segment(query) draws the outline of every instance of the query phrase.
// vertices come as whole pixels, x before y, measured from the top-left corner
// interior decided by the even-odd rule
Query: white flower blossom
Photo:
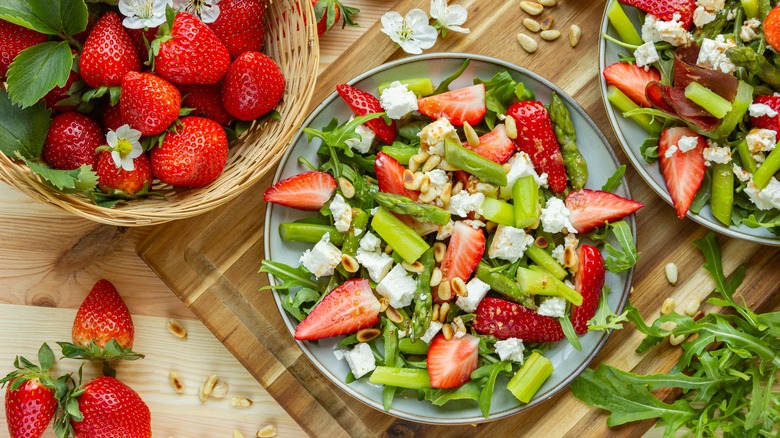
[[[218,18],[220,11],[218,4],[220,0],[173,0],[173,7],[189,13],[198,17],[203,23],[213,23]]]
[[[434,45],[438,36],[437,30],[429,24],[429,19],[427,14],[423,11],[419,9],[412,9],[407,13],[406,17],[402,17],[398,12],[390,11],[384,14],[381,18],[381,22],[383,26],[382,31],[401,47],[406,52],[412,54],[421,54],[423,49],[429,49]]]
[[[448,0],[431,0],[430,11],[431,17],[436,20],[433,26],[441,30],[443,38],[448,30],[466,34],[470,33],[470,29],[461,27],[465,22],[468,15],[466,9],[460,5],[448,6]]]
[[[131,128],[128,124],[120,126],[116,131],[109,130],[106,136],[107,142],[114,162],[117,168],[120,167],[126,171],[133,171],[135,168],[134,163],[134,159],[138,157],[144,152],[140,140],[142,135],[140,131]]]
[[[125,17],[122,23],[124,27],[131,29],[153,28],[163,24],[166,20],[166,6],[170,6],[172,0],[119,0],[118,5],[119,10]]]

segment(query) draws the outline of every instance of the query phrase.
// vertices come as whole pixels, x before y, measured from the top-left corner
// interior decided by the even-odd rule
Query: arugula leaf
[[[624,310],[623,314],[617,315],[610,309],[607,296],[608,297],[610,290],[608,286],[604,285],[600,299],[599,306],[594,317],[587,322],[588,331],[610,330],[611,329],[618,330],[624,328],[622,323],[628,321],[627,315],[629,310]]]
[[[23,108],[30,107],[36,103],[50,91],[57,86],[65,86],[73,64],[73,56],[69,45],[63,41],[51,41],[36,45],[21,51],[10,65],[8,70],[7,87],[11,101]]]
[[[12,157],[19,155],[29,159],[36,159],[40,157],[47,133],[51,122],[50,113],[42,102],[28,108],[22,109],[13,104],[5,91],[0,90],[0,151],[6,155]]]
[[[705,173],[702,183],[693,200],[689,209],[693,214],[699,214],[702,208],[708,204],[711,197],[712,191],[711,193],[712,183],[711,168],[709,168]]]
[[[97,175],[88,164],[73,170],[64,170],[54,169],[45,164],[31,161],[18,154],[17,157],[23,160],[30,168],[34,172],[42,178],[44,182],[61,192],[66,193],[82,193],[94,190],[97,185]]]
[[[639,254],[634,243],[634,239],[627,221],[620,221],[609,225],[610,229],[615,237],[621,249],[617,249],[609,243],[605,243],[605,248],[608,254],[605,264],[608,270],[615,273],[624,271],[633,267],[637,262]]]
[[[657,161],[658,157],[658,147],[659,137],[647,137],[640,146],[640,153],[644,160],[649,163],[653,163]]]
[[[303,287],[293,294],[289,291],[280,293],[282,306],[288,313],[299,321],[302,321],[311,310],[312,306],[320,299],[320,293],[312,289]],[[303,306],[308,303],[312,303],[309,307],[305,308]]]
[[[482,387],[486,379],[472,380],[465,384],[453,389],[423,389],[424,399],[428,400],[433,404],[437,406],[442,406],[450,401],[463,399],[479,401]]]
[[[561,324],[563,332],[566,338],[571,345],[578,351],[582,351],[582,346],[579,337],[574,329],[572,322],[568,316],[563,317],[558,319]]]
[[[492,130],[495,126],[496,119],[498,114],[505,114],[509,105],[511,105],[516,97],[515,92],[517,84],[508,72],[503,71],[495,74],[489,81],[483,81],[477,77],[473,81],[474,84],[484,84],[486,90],[485,101],[487,109],[485,120],[488,128]]]
[[[70,36],[75,35],[85,30],[88,22],[88,10],[84,0],[28,0],[32,11],[40,20],[52,29],[56,29],[58,34],[64,34]]]
[[[489,415],[494,389],[498,375],[501,373],[511,373],[512,369],[512,366],[510,362],[500,362],[484,366],[483,368],[487,367],[486,373],[487,375],[487,379],[484,384],[478,400],[481,412],[486,419]],[[480,370],[473,371],[472,375]]]
[[[470,59],[466,58],[457,71],[456,70],[453,74],[446,78],[438,85],[433,94],[440,94],[449,91],[449,85],[463,74],[468,67],[470,63]]]
[[[601,190],[607,192],[612,192],[619,187],[622,182],[622,179],[626,171],[626,165],[622,165],[616,169],[616,171],[609,178],[602,187]]]
[[[276,289],[288,289],[294,287],[305,287],[316,290],[322,290],[322,284],[311,279],[311,273],[302,265],[295,267],[290,266],[280,262],[276,262],[268,260],[263,260],[259,272],[272,275],[283,282],[281,285],[268,285],[261,288],[261,290]]]

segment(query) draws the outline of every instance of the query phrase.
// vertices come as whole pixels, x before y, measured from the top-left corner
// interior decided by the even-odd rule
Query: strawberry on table
[[[455,126],[461,126],[466,122],[473,126],[479,123],[484,117],[487,111],[485,100],[486,91],[484,83],[454,90],[447,92],[418,99],[418,112],[435,120],[444,117],[448,118],[451,124]]]
[[[49,128],[43,147],[43,159],[54,168],[68,170],[75,169],[83,165],[93,165],[96,157],[96,149],[106,143],[101,126],[94,120],[77,112],[67,112],[55,116]]]
[[[693,23],[693,18],[694,12],[697,6],[696,0],[620,0],[620,2],[637,8],[649,14],[651,14],[665,21],[669,21],[673,20],[675,13],[680,15],[679,21],[682,23],[684,28],[689,29]]]
[[[515,141],[517,148],[529,155],[537,173],[548,173],[548,184],[551,190],[556,193],[561,193],[567,188],[567,176],[560,147],[554,133],[549,113],[542,103],[538,101],[522,101],[512,105],[507,111],[507,117],[513,117],[516,122],[518,132]]]
[[[317,21],[318,36],[322,36],[330,30],[335,25],[339,22],[342,14],[343,9],[344,21],[342,27],[347,25],[354,26],[358,26],[352,19],[352,15],[359,13],[357,9],[343,5],[339,0],[311,0],[314,7],[315,17]]]
[[[223,42],[232,58],[234,59],[243,53],[249,51],[260,52],[263,46],[266,31],[265,24],[266,6],[264,0],[222,0],[218,3],[219,9],[219,14],[216,20],[208,25],[219,39]]]
[[[481,229],[471,227],[462,221],[459,221],[454,223],[452,234],[440,267],[442,274],[442,283],[449,282],[456,278],[460,278],[467,283],[482,257],[485,251],[485,236]],[[438,302],[447,301],[453,297],[454,293],[450,287],[449,298],[441,295],[441,290],[439,287],[434,297]]]
[[[279,182],[270,187],[264,192],[264,201],[283,205],[302,210],[316,211],[322,208],[332,196],[336,189],[337,183],[333,176],[325,172],[311,171],[295,175]]]
[[[107,12],[100,19],[93,28],[88,37],[82,50],[79,62],[79,73],[86,84],[92,88],[120,86],[124,77],[127,73],[141,71],[141,62],[137,50],[132,40],[125,30],[118,15],[113,12]]]
[[[31,30],[4,20],[0,20],[0,81],[5,79],[9,66],[18,54],[23,50],[48,40],[48,36],[44,34]]]
[[[501,299],[493,298],[484,298],[477,307],[476,316],[473,322],[473,327],[477,332],[494,336],[500,339],[516,338],[521,339],[525,342],[556,342],[565,338],[560,322],[552,317],[540,315],[533,310],[522,305]]]
[[[596,228],[604,226],[606,222],[613,223],[635,212],[644,206],[642,203],[607,192],[597,190],[581,189],[570,192],[565,199],[566,208],[570,211],[570,221],[579,234],[586,233]]]
[[[362,116],[373,113],[383,112],[380,102],[376,97],[364,91],[347,84],[339,84],[336,88],[337,92],[357,116]],[[365,125],[371,129],[383,143],[390,145],[395,140],[397,133],[397,125],[395,119],[388,125],[383,118],[377,118],[366,122]]]
[[[42,436],[54,416],[57,409],[57,399],[64,394],[57,391],[57,386],[65,387],[65,376],[57,383],[48,373],[55,359],[54,354],[47,344],[43,344],[38,353],[39,366],[22,357],[17,357],[15,363],[16,369],[0,380],[0,385],[7,385],[5,397],[5,414],[10,438],[38,438]]]
[[[660,135],[658,151],[662,173],[679,218],[682,219],[688,211],[704,179],[706,169],[706,165],[702,150],[707,146],[704,137],[685,127],[672,127],[664,130]],[[696,147],[686,152],[680,149],[679,144],[682,137],[692,137],[696,139]],[[669,153],[672,146],[674,153]]]
[[[159,51],[154,58],[157,74],[176,84],[213,84],[222,80],[230,65],[230,54],[225,46],[214,33],[214,31],[196,17],[186,12],[178,12],[171,27],[164,25],[168,30],[158,37],[154,44],[159,44]]]
[[[515,143],[506,134],[505,125],[499,124],[490,132],[479,137],[479,146],[472,146],[465,142],[463,146],[479,154],[484,157],[501,164],[505,162],[511,157],[515,150]]]
[[[317,304],[307,316],[295,329],[295,340],[313,340],[353,333],[361,329],[373,326],[378,320],[380,304],[372,292],[368,279],[360,278],[346,281],[341,285],[334,289]]]
[[[215,121],[223,126],[229,125],[232,120],[232,116],[227,111],[224,107],[222,101],[222,84],[212,84],[210,85],[182,85],[178,86],[183,99],[182,103],[182,107],[195,109],[190,115],[201,116]]]
[[[132,72],[127,74],[122,82],[120,104],[122,120],[133,128],[139,131],[145,136],[157,135],[165,131],[179,116],[181,105],[181,96],[177,88],[161,77],[147,73]]]
[[[427,357],[427,367],[430,377],[430,383],[433,388],[453,388],[462,385],[470,380],[470,375],[478,366],[480,338],[467,334],[460,338],[454,337],[448,340],[440,333],[431,341]]]
[[[779,114],[773,116],[765,115],[757,117],[750,116],[750,123],[753,128],[768,129],[780,132],[780,96],[770,95],[764,95],[760,96],[756,96],[752,103],[755,104],[763,104],[768,106]]]
[[[597,310],[602,292],[602,288],[605,281],[605,267],[602,255],[596,247],[586,244],[582,244],[578,251],[579,261],[579,267],[574,277],[575,290],[581,294],[583,298],[583,302],[580,306],[572,305],[570,317],[576,333],[582,335],[588,331],[587,323],[595,314]]]
[[[646,86],[652,82],[657,82],[661,80],[661,75],[655,68],[651,67],[642,67],[626,62],[617,62],[605,68],[603,74],[607,82],[616,87],[630,98],[635,103],[644,107],[650,107],[652,106],[645,93]]]
[[[92,380],[80,389],[81,394],[76,396],[78,403],[78,410],[83,416],[81,422],[69,416],[70,426],[76,437],[103,438],[128,437],[139,438],[148,438],[152,437],[151,424],[151,414],[148,406],[134,390],[117,379],[110,377],[99,377]]]
[[[285,81],[280,68],[273,59],[262,53],[251,51],[242,54],[231,64],[224,78],[222,89],[222,102],[228,113],[237,119],[247,121],[253,120],[270,112],[278,105],[284,94]]]
[[[379,152],[374,163],[374,167],[377,177],[379,192],[398,194],[404,196],[413,200],[417,200],[420,192],[416,190],[409,190],[404,185],[404,171],[407,169],[394,158],[383,152]]]

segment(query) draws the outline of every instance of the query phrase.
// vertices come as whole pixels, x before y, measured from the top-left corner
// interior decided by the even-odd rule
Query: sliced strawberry
[[[776,50],[780,50],[780,7],[775,6],[768,14],[764,20],[763,25],[764,36],[769,45]]]
[[[601,254],[597,248],[591,245],[583,244],[579,249],[579,268],[574,277],[575,289],[583,296],[583,303],[579,306],[572,306],[570,317],[576,333],[581,335],[588,331],[587,322],[596,314],[605,280],[605,268],[603,258]]]
[[[454,337],[448,340],[440,333],[431,341],[427,357],[427,366],[430,377],[430,383],[433,388],[453,388],[462,385],[470,380],[470,374],[478,367],[479,338],[468,334],[458,338]]]
[[[529,343],[538,342],[556,342],[565,338],[560,322],[552,317],[540,315],[533,310],[522,305],[501,299],[493,298],[484,298],[477,307],[476,316],[473,322],[473,327],[477,332],[494,336],[500,339],[517,338]]]
[[[362,116],[373,113],[384,112],[378,99],[372,95],[366,92],[346,84],[341,84],[336,87],[338,93],[357,116]],[[394,119],[389,126],[382,117],[365,122],[365,125],[375,132],[378,138],[383,142],[388,145],[393,143],[397,134],[397,127]]]
[[[586,233],[598,227],[604,226],[606,221],[615,222],[635,212],[644,206],[642,203],[621,197],[614,194],[597,190],[581,189],[569,193],[565,200],[566,207],[571,212],[570,219],[571,223],[579,233]]]
[[[655,16],[662,20],[667,21],[673,20],[675,14],[680,14],[679,20],[685,29],[689,29],[693,22],[693,15],[697,5],[695,0],[620,0],[620,2],[637,8],[647,13]]]
[[[780,96],[768,95],[764,95],[760,96],[756,96],[753,101],[753,104],[764,104],[770,107],[774,110],[778,112],[778,115],[771,117],[767,115],[758,117],[750,117],[751,125],[753,128],[768,129],[773,130],[780,133]]]
[[[447,117],[452,125],[461,126],[467,121],[472,126],[478,124],[484,117],[487,110],[485,100],[485,96],[486,92],[484,84],[476,85],[418,99],[418,112],[433,119],[438,119],[442,117]]]
[[[679,218],[682,219],[688,211],[693,200],[704,179],[706,169],[706,165],[703,155],[703,151],[706,146],[705,138],[686,127],[675,127],[666,129],[662,132],[659,141],[658,152],[662,172]],[[698,137],[697,147],[687,152],[683,152],[678,149],[670,157],[666,156],[668,149],[673,146],[677,146],[679,141],[683,136]]]
[[[473,228],[462,221],[457,221],[454,225],[452,234],[443,260],[440,267],[442,274],[443,282],[449,282],[457,277],[467,282],[476,268],[484,253],[485,249],[485,237],[483,231],[480,229]],[[450,290],[449,298],[445,299],[438,292],[434,295],[438,302],[447,301],[453,297],[453,292]]]
[[[295,340],[313,340],[353,333],[361,329],[372,326],[378,322],[380,303],[373,294],[368,279],[359,278],[347,281],[333,290],[318,303],[307,316],[296,328],[295,335]]]
[[[603,74],[608,83],[616,87],[638,105],[645,107],[650,107],[652,106],[645,94],[645,89],[650,82],[656,82],[661,80],[661,74],[654,68],[649,66],[647,71],[643,68],[627,62],[619,62],[611,65],[604,69]]]
[[[323,207],[335,191],[337,183],[333,177],[328,173],[316,171],[310,171],[290,177],[275,184],[267,189],[264,194],[265,201],[303,210],[318,210]]]
[[[515,144],[506,134],[505,125],[499,124],[490,132],[479,137],[480,140],[478,146],[472,146],[467,143],[463,143],[465,147],[497,163],[502,164],[508,160],[515,150]]]
[[[374,163],[375,170],[377,177],[379,189],[380,192],[391,193],[404,196],[416,201],[420,192],[411,190],[405,188],[403,176],[405,169],[396,159],[383,152],[379,152]]]
[[[567,177],[560,148],[554,133],[549,113],[542,103],[538,101],[524,101],[513,104],[507,111],[507,117],[513,117],[517,125],[518,133],[515,143],[520,150],[528,154],[538,173],[547,173],[549,187],[556,193],[562,193],[567,187]]]

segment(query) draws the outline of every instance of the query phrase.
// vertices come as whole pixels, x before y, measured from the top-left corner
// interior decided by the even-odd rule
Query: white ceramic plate
[[[501,71],[508,71],[513,77],[535,92],[537,98],[548,105],[552,90],[561,97],[569,109],[577,134],[577,144],[588,162],[590,176],[586,187],[599,189],[620,165],[606,140],[580,106],[560,89],[548,81],[525,69],[497,59],[482,56],[456,53],[440,53],[407,58],[380,66],[353,79],[349,83],[363,90],[374,92],[381,83],[406,78],[430,77],[436,84],[457,70],[466,57],[472,60],[464,74],[451,85],[451,89],[472,85],[472,78],[479,77],[486,80]],[[583,349],[578,352],[564,340],[556,344],[544,354],[553,362],[555,370],[530,403],[522,405],[506,389],[507,378],[497,382],[489,418],[482,417],[476,401],[453,401],[439,408],[426,401],[418,401],[415,396],[396,396],[390,414],[413,421],[442,424],[469,424],[502,418],[531,407],[552,397],[585,369],[607,340],[608,333],[594,332],[581,337]],[[350,368],[344,360],[337,360],[333,352],[341,337],[322,340],[317,343],[298,342],[299,346],[321,372],[335,384],[354,397],[372,407],[382,411],[382,388],[368,383],[366,378],[347,384],[343,382]],[[300,255],[312,244],[281,241],[278,232],[279,224],[295,220],[312,214],[281,206],[268,204],[265,223],[265,254],[268,259],[298,267]],[[274,182],[308,170],[298,163],[297,157],[302,156],[314,163],[318,163],[316,152],[319,145],[319,139],[308,145],[302,130],[293,141],[280,163]],[[314,110],[304,125],[319,129],[336,117],[343,123],[353,113],[335,92]],[[606,283],[611,289],[609,304],[613,310],[622,311],[628,296],[633,270],[619,274],[607,273]],[[274,293],[276,303],[292,336],[297,322],[282,309],[279,295]],[[631,197],[626,180],[614,193],[626,197]],[[635,234],[634,219],[627,218]],[[271,284],[277,284],[275,278],[269,276]]]
[[[609,102],[606,95],[608,85],[602,74],[599,74],[603,100],[610,123],[621,146],[630,160],[641,176],[661,198],[673,207],[673,203],[658,163],[649,163],[645,161],[640,152],[640,146],[649,135],[638,125],[629,119],[624,118]],[[708,203],[698,214],[687,212],[687,217],[708,228],[728,236],[767,245],[780,246],[780,239],[764,228],[750,228],[743,225],[726,227],[713,216]],[[619,61],[618,53],[629,53],[628,49],[622,48],[613,43],[601,37],[599,55],[599,71],[602,72],[608,66]],[[607,18],[605,13],[602,19],[601,33],[617,38],[617,34]],[[641,28],[637,15],[632,7],[624,6],[625,10],[637,29]]]

